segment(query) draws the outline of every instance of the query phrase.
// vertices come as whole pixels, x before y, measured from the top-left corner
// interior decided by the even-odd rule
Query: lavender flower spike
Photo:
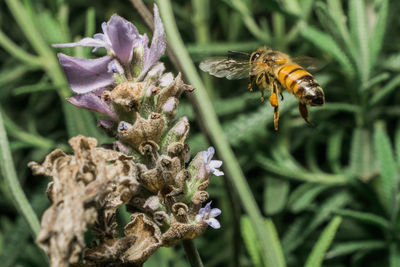
[[[200,209],[198,214],[203,222],[207,223],[210,226],[215,229],[219,229],[220,228],[220,224],[219,221],[214,218],[218,216],[221,214],[221,210],[217,208],[215,208],[211,209],[211,205],[212,201],[211,201],[207,203],[205,207]]]
[[[215,151],[214,147],[210,146],[207,151],[203,151],[202,154],[202,159],[205,165],[206,170],[212,174],[213,174],[216,176],[221,176],[225,173],[217,169],[223,165],[222,161],[218,160],[212,160],[213,155],[214,157]]]

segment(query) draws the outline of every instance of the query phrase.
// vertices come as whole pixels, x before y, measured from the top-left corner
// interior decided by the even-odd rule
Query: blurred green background
[[[259,46],[266,45],[294,56],[303,55],[315,57],[326,65],[314,75],[325,90],[326,104],[322,107],[310,108],[310,120],[316,125],[312,128],[304,122],[297,109],[297,99],[285,92],[281,107],[280,130],[273,132],[273,111],[268,102],[260,103],[258,92],[247,92],[247,80],[231,81],[215,78],[205,73],[200,73],[227,140],[232,148],[265,221],[265,232],[272,236],[267,248],[261,244],[248,216],[241,208],[246,205],[232,188],[238,185],[229,178],[213,177],[209,192],[214,204],[223,210],[220,230],[209,229],[195,241],[205,266],[275,266],[322,266],[400,266],[399,176],[400,160],[400,92],[400,5],[399,1],[377,0],[180,0],[176,1],[158,0],[172,5],[174,17],[186,48],[196,66],[205,57],[226,54],[228,50],[251,52]],[[2,178],[0,182],[0,266],[47,266],[45,256],[35,244],[31,229],[15,204],[12,177],[18,179],[29,202],[39,218],[49,204],[45,194],[48,178],[34,177],[26,166],[29,161],[42,161],[47,153],[58,147],[70,152],[66,141],[79,133],[98,138],[100,143],[112,142],[96,126],[96,114],[72,106],[63,99],[71,95],[51,44],[74,41],[101,31],[100,25],[115,12],[133,22],[141,33],[150,31],[130,1],[5,0],[0,2],[0,95],[1,111],[0,141]],[[191,122],[189,142],[193,154],[206,149],[209,145],[197,122],[208,124],[207,118],[197,117],[191,104],[185,96],[180,103],[178,116],[187,116]],[[183,248],[179,245],[172,248],[161,248],[144,266],[187,266]],[[69,55],[91,58],[90,48],[70,49]],[[170,71],[178,73],[165,55],[162,60]],[[265,257],[264,250],[278,252]],[[151,10],[152,1],[144,1]],[[174,40],[169,40],[169,45],[174,46]]]

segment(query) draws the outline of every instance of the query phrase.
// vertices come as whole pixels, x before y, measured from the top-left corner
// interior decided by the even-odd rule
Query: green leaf
[[[286,11],[289,13],[299,17],[302,15],[302,10],[300,6],[300,4],[298,0],[282,0],[284,7],[285,11]]]
[[[225,136],[230,144],[233,146],[237,146],[241,144],[245,141],[250,142],[258,135],[266,134],[265,128],[268,124],[272,128],[273,115],[273,111],[269,104],[270,103],[263,103],[256,111],[249,113],[242,114],[238,116],[233,120],[225,123],[223,125]],[[287,96],[284,102],[282,103],[280,111],[282,116],[296,104],[295,98],[291,96]]]
[[[381,73],[375,76],[365,83],[361,88],[361,90],[367,90],[379,83],[380,83],[390,78],[391,77],[389,73],[385,72],[383,73]]]
[[[299,2],[301,9],[301,14],[303,19],[306,21],[309,16],[312,9],[313,3],[314,5],[315,0],[304,0]]]
[[[325,228],[316,244],[314,246],[311,253],[308,258],[305,264],[305,267],[314,267],[321,266],[323,261],[324,256],[331,243],[333,240],[337,230],[340,224],[341,224],[342,218],[338,216],[335,216],[331,221],[327,227]]]
[[[89,7],[86,12],[86,19],[85,36],[92,36],[95,34],[96,26],[96,20],[95,15],[96,15],[94,7]]]
[[[39,221],[29,202],[24,193],[17,177],[16,172],[10,150],[8,140],[4,126],[2,117],[2,113],[0,110],[0,167],[3,178],[5,182],[13,197],[14,203],[16,207],[21,214],[26,220],[34,237],[39,233],[40,227]]]
[[[329,188],[329,186],[325,185],[320,185],[310,184],[306,183],[298,187],[290,196],[288,203],[288,207],[290,211],[294,213],[298,213],[304,210],[308,207],[309,207],[316,197],[325,190]]]
[[[24,65],[17,65],[16,66],[15,61],[12,68],[7,68],[7,64],[0,72],[0,87],[4,87],[4,85],[8,84],[14,81],[21,79],[24,75],[30,71],[37,69],[37,67],[32,67]]]
[[[333,211],[333,213],[341,216],[346,217],[357,220],[364,223],[369,224],[375,225],[386,229],[390,229],[390,222],[384,218],[379,216],[372,213],[356,211],[352,210],[344,209],[338,209]]]
[[[341,112],[356,113],[360,112],[360,107],[357,105],[350,104],[346,103],[327,103],[323,106],[318,108],[318,112],[323,111],[336,111]]]
[[[375,105],[387,97],[393,90],[397,88],[397,87],[400,83],[400,75],[397,75],[392,79],[384,86],[372,96],[370,103],[371,105]]]
[[[387,22],[388,12],[389,7],[388,0],[382,0],[380,4],[380,7],[377,15],[377,19],[374,26],[369,42],[370,54],[371,55],[370,60],[370,64],[372,68],[376,62],[377,59],[380,51],[382,47],[385,31]]]
[[[289,226],[285,232],[284,230],[284,235],[282,238],[282,247],[284,251],[285,255],[288,255],[300,245],[302,241],[299,242],[299,236],[303,233],[308,221],[308,216],[299,216],[295,217],[295,220]]]
[[[397,243],[394,243],[394,242],[390,244],[390,248],[389,253],[390,251],[389,258],[390,267],[396,267],[400,266],[400,253],[398,249]]]
[[[400,53],[396,53],[389,55],[386,57],[384,62],[382,62],[382,67],[389,70],[394,71],[400,71]]]
[[[338,185],[347,183],[348,177],[341,175],[335,175],[324,173],[316,173],[305,171],[294,166],[288,166],[283,162],[278,162],[265,157],[264,155],[256,154],[255,158],[262,168],[271,172],[289,179],[306,182],[314,183],[327,184]]]
[[[287,254],[303,244],[308,236],[321,224],[328,219],[333,211],[346,205],[352,200],[350,194],[345,191],[342,191],[330,197],[326,200],[318,207],[315,210],[317,211],[314,216],[311,220],[300,221],[298,224],[293,226],[293,230],[289,229],[292,233],[290,235],[286,235],[283,240],[283,244],[285,249],[285,253]],[[297,230],[296,233],[294,230]],[[287,238],[290,237],[291,239]]]
[[[397,161],[397,167],[400,168],[400,122],[398,122],[397,125],[395,133],[395,154]]]
[[[277,179],[271,178],[265,178],[264,199],[264,212],[268,215],[273,215],[278,213],[282,211],[286,204],[288,194],[289,190],[289,182],[284,180]]]
[[[337,131],[333,132],[331,136],[329,136],[328,141],[326,155],[327,160],[329,163],[330,168],[336,173],[340,173],[342,169],[340,159],[341,157],[342,145],[344,134],[344,130],[342,129],[338,129]]]
[[[338,243],[332,247],[332,249],[327,252],[325,256],[325,259],[330,259],[355,253],[356,252],[362,251],[366,251],[382,249],[386,248],[386,244],[384,241],[378,240],[365,240],[361,241],[354,241]]]
[[[286,266],[281,245],[279,239],[279,237],[274,224],[272,220],[270,219],[265,219],[266,227],[266,231],[265,231],[268,236],[269,243],[271,250],[274,254],[273,257],[274,263],[272,260],[271,262],[272,257],[271,255],[267,256],[267,259],[270,264],[268,265],[269,267],[276,266]]]
[[[23,94],[41,92],[50,90],[54,90],[56,89],[54,85],[53,84],[43,83],[37,83],[39,84],[27,85],[15,88],[13,91],[13,94],[17,96]]]
[[[370,67],[369,40],[367,21],[365,16],[366,14],[366,10],[364,4],[364,0],[349,0],[349,13],[350,31],[353,43],[357,44],[358,56],[356,60],[358,71],[362,84],[369,80]]]
[[[43,11],[40,16],[37,16],[39,24],[40,24],[39,28],[40,28],[46,40],[49,44],[61,43],[65,40],[63,35],[57,20],[53,18],[51,13],[48,11]]]
[[[329,16],[332,20],[334,23],[343,43],[344,43],[350,56],[354,62],[356,61],[358,57],[356,48],[350,37],[350,34],[346,24],[347,20],[347,18],[344,14],[342,6],[342,1],[334,0],[329,0],[327,1],[328,5],[327,10],[329,12]]]
[[[350,158],[349,169],[352,175],[363,181],[369,181],[374,175],[376,171],[374,154],[372,152],[371,142],[371,138],[370,133],[366,130],[362,128],[357,128],[353,131],[353,135],[351,145]]]
[[[301,35],[310,42],[312,43],[320,49],[328,53],[339,62],[344,69],[345,73],[351,77],[354,75],[354,69],[346,54],[342,50],[337,43],[333,40],[331,36],[311,26],[305,25],[300,29]]]
[[[389,212],[391,214],[392,210],[398,190],[398,169],[397,169],[394,157],[394,153],[392,149],[391,143],[385,129],[383,122],[378,122],[375,124],[374,139],[374,145],[377,159],[379,166],[380,174],[380,178],[382,183],[385,203],[384,204]]]
[[[334,211],[345,206],[350,203],[352,199],[350,194],[346,191],[342,191],[342,192],[337,193],[326,200],[319,206],[318,211],[313,218],[305,231],[306,233],[310,233],[312,231],[327,219],[333,212]]]
[[[257,238],[257,237],[252,225],[248,216],[242,216],[241,219],[241,232],[245,246],[247,251],[250,256],[253,266],[263,266],[262,261],[262,259],[260,255],[260,248],[258,242],[256,242]]]

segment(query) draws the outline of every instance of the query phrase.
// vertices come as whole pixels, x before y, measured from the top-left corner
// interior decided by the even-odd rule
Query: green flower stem
[[[26,220],[34,237],[36,237],[40,230],[40,224],[38,219],[26,197],[19,183],[16,173],[14,165],[12,159],[7,136],[5,130],[1,110],[0,112],[0,166],[2,174],[14,200],[16,207],[24,217]]]
[[[209,134],[218,154],[224,163],[224,168],[231,179],[244,208],[248,214],[258,236],[264,257],[269,266],[285,266],[285,264],[278,255],[280,255],[275,246],[269,246],[274,242],[272,234],[266,231],[263,218],[253,197],[250,189],[239,165],[224,135],[224,133],[219,123],[210,99],[207,94],[202,82],[192,62],[180,36],[176,25],[172,10],[171,4],[169,0],[157,0],[163,20],[169,42],[184,70],[185,74],[189,81],[196,89],[194,95],[199,108],[200,115],[205,120],[204,126]]]
[[[203,264],[199,254],[193,240],[189,239],[185,239],[182,241],[185,252],[192,267],[203,267]]]

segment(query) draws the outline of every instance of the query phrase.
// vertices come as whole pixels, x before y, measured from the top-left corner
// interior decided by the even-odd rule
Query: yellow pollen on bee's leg
[[[269,99],[271,106],[276,107],[278,106],[278,99],[277,94],[273,93],[272,93]]]

